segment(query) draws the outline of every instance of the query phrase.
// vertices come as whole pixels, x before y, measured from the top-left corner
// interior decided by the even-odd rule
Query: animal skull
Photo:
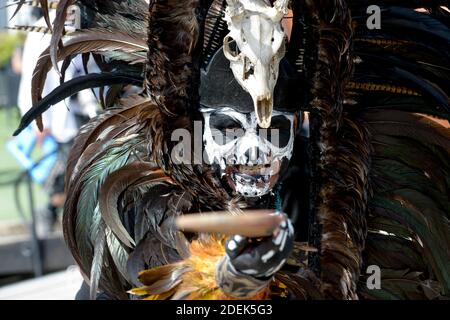
[[[288,0],[276,0],[273,6],[265,0],[227,0],[227,6],[225,16],[230,32],[224,39],[224,52],[226,57],[230,62],[230,66],[236,79],[240,84],[252,97],[259,126],[263,128],[270,128],[273,109],[274,90],[278,79],[280,61],[285,56],[285,34],[282,28],[281,21],[283,17],[287,12]],[[235,46],[231,46],[234,40]]]

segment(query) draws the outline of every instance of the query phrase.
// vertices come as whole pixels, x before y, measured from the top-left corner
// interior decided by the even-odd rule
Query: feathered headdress
[[[308,188],[290,189],[291,208],[300,202],[308,208],[300,223],[308,226],[306,231],[309,245],[317,248],[296,271],[278,274],[296,298],[317,297],[344,299],[432,299],[450,295],[449,165],[450,135],[448,130],[450,66],[450,37],[449,8],[444,0],[380,1],[381,29],[367,29],[369,1],[319,0],[293,0],[288,3],[293,13],[291,38],[286,47],[286,57],[296,69],[307,102],[298,108],[310,114],[310,147],[307,151],[311,171]],[[160,224],[162,220],[190,208],[195,201],[210,209],[227,208],[232,201],[211,176],[210,172],[201,165],[174,165],[169,156],[171,148],[170,135],[174,128],[192,129],[199,98],[200,71],[223,44],[229,29],[224,19],[227,1],[207,0],[129,1],[61,0],[57,7],[56,18],[52,26],[52,44],[38,62],[33,80],[33,107],[23,119],[18,133],[53,104],[79,90],[91,87],[109,87],[103,103],[107,110],[83,129],[74,146],[67,173],[68,198],[64,219],[65,235],[73,254],[95,291],[98,285],[112,296],[123,299],[134,280],[126,266],[138,255],[148,260],[146,267],[155,267],[180,261],[180,253],[173,247],[160,245],[167,236]],[[60,61],[67,65],[75,54],[82,54],[85,60],[92,54],[102,70],[101,74],[91,74],[64,83],[46,98],[41,96],[46,73]],[[162,212],[151,212],[141,195],[156,185],[169,201]],[[83,18],[80,30],[66,34],[63,29],[67,8],[75,3],[80,9]],[[376,265],[381,269],[382,289],[370,291],[365,284],[367,266]],[[124,212],[133,201],[145,209],[131,221]],[[141,94],[122,99],[120,93],[128,85],[142,87]],[[180,243],[187,239],[174,236],[170,243]],[[39,1],[43,9],[47,11],[47,1]],[[150,258],[145,256],[151,248],[155,254]],[[150,229],[157,231],[151,236],[145,232]],[[159,298],[171,297],[167,292]]]

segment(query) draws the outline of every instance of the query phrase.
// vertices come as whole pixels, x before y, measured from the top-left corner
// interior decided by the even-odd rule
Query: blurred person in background
[[[40,132],[35,124],[30,125],[29,129],[8,145],[10,150],[27,170],[32,169],[31,176],[35,182],[43,184],[44,188],[49,194],[50,200],[48,206],[36,209],[36,227],[39,236],[44,236],[53,230],[57,217],[58,209],[63,207],[66,197],[64,191],[64,178],[68,152],[81,126],[97,114],[98,102],[92,90],[85,90],[59,103],[43,115],[44,132]],[[50,44],[51,33],[29,32],[24,45],[21,64],[22,74],[18,98],[18,105],[22,115],[26,113],[32,106],[31,85],[34,69],[41,53],[47,49]],[[83,62],[79,55],[70,65],[65,73],[65,79],[69,80],[84,73]],[[42,95],[46,95],[60,84],[60,76],[52,69],[48,74],[46,83]],[[35,146],[41,146],[44,154],[42,163],[35,164],[31,159],[31,152]],[[40,16],[34,26],[47,27],[40,9],[34,12]],[[89,65],[90,70],[95,69],[96,65]],[[55,13],[51,11],[52,20]]]

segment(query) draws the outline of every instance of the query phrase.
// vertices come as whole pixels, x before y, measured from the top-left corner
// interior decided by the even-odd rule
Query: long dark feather
[[[104,259],[104,254],[106,242],[106,224],[102,221],[98,227],[97,234],[93,240],[94,244],[94,256],[92,261],[92,265],[90,273],[90,296],[91,300],[95,300],[97,295],[98,285],[100,280],[103,267]]]
[[[48,1],[46,0],[39,0],[39,2],[40,6],[43,11],[43,15],[47,25],[50,31],[53,32],[52,24],[50,20],[49,13],[49,8]]]
[[[91,74],[82,76],[71,80],[59,86],[43,99],[41,100],[34,106],[23,116],[19,128],[14,132],[15,137],[33,121],[40,116],[52,106],[65,99],[83,90],[98,87],[119,84],[126,84],[141,85],[144,79],[134,78],[131,76],[126,74],[104,73],[101,74]]]
[[[58,51],[58,61],[64,60],[67,56],[90,52],[103,52],[119,50],[129,53],[133,53],[146,50],[145,44],[140,40],[132,36],[121,33],[107,33],[103,31],[95,30],[83,30],[85,31],[72,33],[64,43],[64,47]],[[42,97],[41,97],[48,72],[52,66],[50,47],[42,53],[35,68],[32,83],[32,101],[35,106]]]
[[[13,14],[11,18],[11,19],[15,17],[20,10],[27,1],[28,0],[20,0],[17,2],[17,6],[16,9]],[[15,2],[14,6],[16,4]]]
[[[119,213],[117,209],[117,201],[120,195],[128,186],[145,177],[149,179],[157,181],[160,179],[166,180],[165,175],[160,171],[154,171],[154,166],[146,162],[139,163],[139,162],[128,165],[113,173],[106,179],[104,184],[100,190],[99,199],[100,210],[103,218],[106,224],[114,233],[126,246],[131,247],[135,245],[134,241],[122,224]]]
[[[65,21],[67,16],[67,11],[69,7],[76,1],[74,0],[60,0],[57,7],[56,11],[56,15],[53,26],[54,30],[52,36],[50,47],[50,56],[53,67],[58,74],[60,74],[58,63],[58,55],[57,53],[60,42],[64,32]],[[45,2],[47,0],[42,0]]]

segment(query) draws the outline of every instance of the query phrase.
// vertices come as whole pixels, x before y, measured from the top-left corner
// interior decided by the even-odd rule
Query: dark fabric
[[[230,67],[230,63],[226,58],[223,52],[223,48],[220,48],[211,61],[206,71],[202,69],[200,91],[200,104],[205,107],[210,108],[217,109],[225,107],[229,107],[243,113],[249,113],[254,111],[254,106],[250,94],[243,90],[239,83],[236,80]],[[280,69],[278,81],[274,93],[274,110],[288,112],[296,112],[302,107],[304,98],[296,73],[286,58],[280,62]]]

